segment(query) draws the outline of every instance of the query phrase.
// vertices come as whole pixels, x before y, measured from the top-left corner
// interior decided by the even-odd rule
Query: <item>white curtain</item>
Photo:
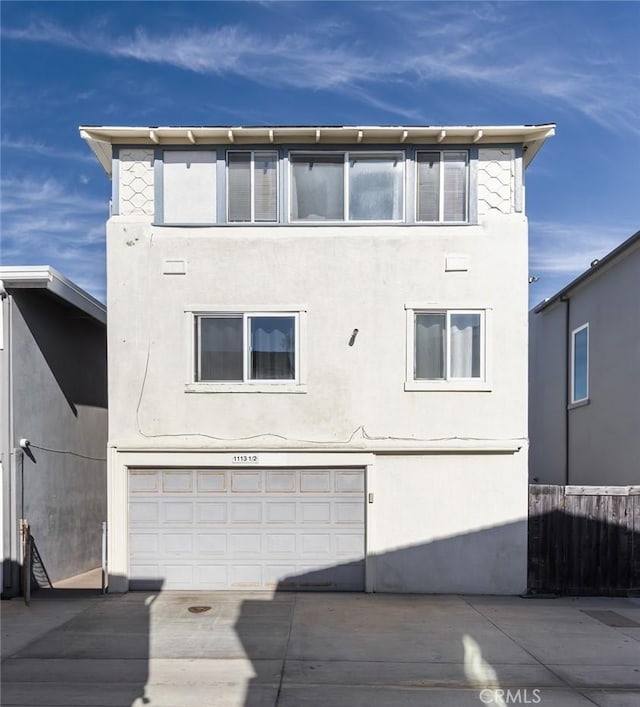
[[[475,378],[480,376],[480,315],[476,313],[471,314],[452,314],[450,320],[450,377],[455,378]]]

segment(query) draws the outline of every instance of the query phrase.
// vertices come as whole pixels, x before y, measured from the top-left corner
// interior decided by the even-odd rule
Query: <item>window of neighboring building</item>
[[[277,201],[278,197],[277,183],[278,156],[276,151],[229,151],[227,155],[227,188],[228,222],[242,222],[253,223],[262,222],[276,222],[278,217]]]
[[[200,314],[196,316],[196,382],[295,382],[298,378],[298,313],[274,313],[222,313]]]
[[[468,218],[467,206],[468,160],[468,153],[463,151],[442,150],[444,151],[417,151],[416,156],[417,177],[416,182],[417,201],[416,220],[422,222],[466,222]]]
[[[168,224],[216,224],[216,152],[207,150],[198,151],[168,150],[163,153],[163,223]]]
[[[572,332],[572,355],[571,378],[571,402],[574,403],[587,400],[589,395],[588,386],[589,352],[589,324],[584,324]]]
[[[448,311],[415,311],[414,316],[414,327],[413,376],[416,381],[484,380],[484,311],[450,310]]]
[[[404,155],[399,153],[350,152],[326,153],[291,153],[290,158],[291,169],[290,214],[292,221],[402,221],[404,217]]]

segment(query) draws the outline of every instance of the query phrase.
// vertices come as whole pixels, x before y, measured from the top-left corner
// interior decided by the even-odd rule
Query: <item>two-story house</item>
[[[109,476],[110,590],[151,587],[192,589],[295,588],[379,591],[518,593],[526,588],[527,456],[527,227],[524,193],[524,170],[554,129],[554,125],[446,127],[82,127],[80,131],[113,181],[112,213],[107,225],[110,422]]]

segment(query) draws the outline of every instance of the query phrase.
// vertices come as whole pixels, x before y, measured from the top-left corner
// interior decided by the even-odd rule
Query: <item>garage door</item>
[[[137,589],[163,588],[168,589],[294,589],[358,591],[364,589],[364,471],[360,469],[138,469],[130,470],[129,501],[130,588]]]

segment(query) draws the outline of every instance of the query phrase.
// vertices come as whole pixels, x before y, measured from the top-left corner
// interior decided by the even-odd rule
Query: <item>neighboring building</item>
[[[558,292],[533,309],[530,315],[530,478],[534,483],[569,485],[640,485],[640,291],[640,230]]]
[[[527,222],[524,211],[524,170],[554,129],[552,125],[496,127],[82,127],[81,132],[113,181],[112,214],[107,227],[110,397],[109,546],[111,591],[158,586],[177,589],[304,588],[378,591],[518,593],[526,588],[527,450]]]
[[[106,518],[107,375],[106,370],[106,311],[103,305],[50,267],[25,267],[3,266],[0,271],[0,466],[2,479],[0,501],[3,547],[2,596],[13,596],[19,593],[22,556],[20,520],[28,520],[40,555],[51,580],[55,582],[99,566],[101,561],[101,524]]]

